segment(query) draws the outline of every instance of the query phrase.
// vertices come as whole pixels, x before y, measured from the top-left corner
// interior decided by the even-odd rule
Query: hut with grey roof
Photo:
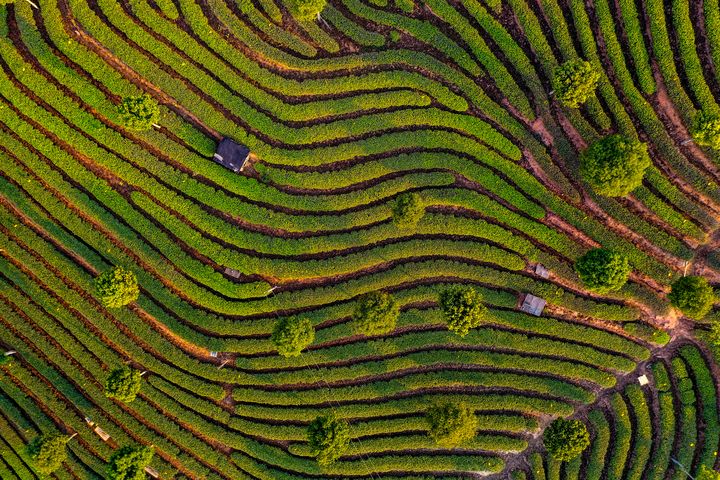
[[[241,171],[245,164],[249,156],[250,152],[249,148],[234,141],[228,138],[223,138],[219,143],[213,158],[215,162],[237,173]]]

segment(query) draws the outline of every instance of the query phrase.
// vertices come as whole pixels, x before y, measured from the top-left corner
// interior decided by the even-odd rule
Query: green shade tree
[[[671,285],[671,291],[668,296],[670,303],[681,311],[684,315],[697,320],[701,319],[711,310],[714,300],[714,291],[705,278],[697,276],[687,276],[679,279]]]
[[[279,354],[285,357],[299,356],[302,351],[313,342],[315,335],[315,330],[309,319],[297,317],[284,317],[276,322],[271,335],[271,339],[277,349]]]
[[[555,95],[562,104],[572,108],[577,108],[588,100],[594,93],[601,76],[599,71],[590,63],[581,59],[574,59],[566,62],[555,69],[552,84]]]
[[[359,298],[354,309],[352,325],[356,334],[369,336],[385,334],[394,330],[400,313],[399,306],[392,296],[387,293],[380,291],[376,291],[365,294]]]
[[[705,146],[715,149],[720,149],[720,116],[703,111],[700,111],[695,118],[695,120],[691,129],[691,134],[693,138],[698,145]]]
[[[632,269],[626,256],[610,250],[601,248],[596,248],[587,252],[575,262],[574,268],[582,282],[588,289],[598,293],[605,293],[618,290],[625,284]]]
[[[111,455],[107,469],[108,480],[146,480],[145,467],[149,465],[152,460],[154,453],[152,447],[140,446],[123,446]]]
[[[618,134],[613,134],[592,143],[580,156],[580,172],[582,177],[593,189],[598,194],[611,197],[625,196],[641,184],[646,169],[652,164],[645,144]]]
[[[427,411],[426,420],[429,426],[428,435],[439,445],[449,447],[453,447],[458,445],[463,442],[474,438],[479,427],[479,420],[472,410],[464,404],[443,403],[434,405]]]
[[[397,197],[392,207],[392,218],[393,222],[398,228],[405,229],[413,229],[425,214],[425,207],[419,195],[415,193],[403,193]]]
[[[95,280],[96,295],[104,306],[111,308],[120,308],[136,300],[139,295],[139,288],[135,274],[131,271],[119,266],[116,266],[111,269],[99,275]]]
[[[695,480],[720,480],[720,473],[710,468],[703,464],[700,467],[695,477]]]
[[[569,420],[558,418],[551,423],[546,429],[543,436],[543,442],[545,447],[552,457],[560,461],[569,461],[580,455],[590,444],[590,436],[585,424],[578,420]]]
[[[337,418],[333,415],[328,415],[318,417],[309,424],[307,431],[308,440],[312,455],[316,457],[318,464],[325,466],[331,464],[346,452],[349,447],[350,441],[350,431],[349,426],[346,421]]]
[[[139,131],[150,129],[153,124],[158,124],[160,117],[160,109],[156,100],[151,96],[147,94],[136,96],[124,97],[118,107],[118,112],[126,128]]]
[[[318,17],[325,7],[326,3],[326,0],[288,0],[288,7],[293,16],[300,21],[305,21],[312,20]]]
[[[112,371],[108,377],[105,386],[105,395],[110,398],[115,398],[123,402],[132,402],[135,398],[141,387],[141,372],[127,367],[120,367]]]
[[[66,445],[69,441],[69,437],[58,434],[45,434],[36,437],[27,445],[27,452],[37,470],[42,473],[49,474],[58,469],[67,458]]]
[[[476,328],[486,316],[488,310],[482,302],[483,300],[482,295],[474,288],[467,286],[455,286],[441,292],[439,299],[439,303],[448,325],[448,329],[461,336],[466,336],[471,328]]]

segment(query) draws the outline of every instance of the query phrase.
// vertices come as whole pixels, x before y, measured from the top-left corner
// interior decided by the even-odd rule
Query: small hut
[[[524,298],[523,302],[521,306],[521,310],[532,315],[537,316],[541,316],[542,313],[546,304],[545,300],[531,294],[526,294]]]
[[[227,138],[223,138],[219,143],[213,158],[215,162],[237,173],[241,171],[249,157],[250,151],[246,146],[239,144],[231,139]]]
[[[546,279],[549,278],[549,272],[545,266],[539,263],[535,265],[535,273],[539,276]]]
[[[94,430],[97,435],[104,441],[108,441],[110,439],[110,435],[97,425]]]

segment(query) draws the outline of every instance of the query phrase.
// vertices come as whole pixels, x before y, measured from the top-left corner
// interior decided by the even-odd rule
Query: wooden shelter
[[[249,156],[250,152],[249,148],[234,141],[228,138],[223,138],[219,143],[213,158],[215,162],[237,173],[241,171],[245,164]]]

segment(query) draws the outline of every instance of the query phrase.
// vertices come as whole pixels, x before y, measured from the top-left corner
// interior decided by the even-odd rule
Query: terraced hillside
[[[680,479],[689,473],[716,466],[719,438],[717,368],[712,356],[712,326],[720,320],[720,299],[703,319],[692,320],[668,303],[672,283],[687,275],[720,286],[720,154],[692,135],[699,118],[720,116],[720,5],[710,0],[330,0],[317,18],[302,20],[291,0],[36,0],[0,1],[0,345],[9,352],[0,366],[0,479],[42,477],[27,445],[42,433],[69,436],[62,465],[51,474],[58,479],[106,478],[110,457],[123,446],[153,445],[150,473],[164,479],[478,478],[487,476],[544,479]],[[615,133],[646,143],[652,163],[630,195],[599,196],[580,175],[580,153],[596,141]],[[478,417],[478,435],[456,447],[439,445],[427,435],[426,411],[431,404],[462,401]],[[633,270],[623,288],[602,293],[587,287],[573,269],[577,259],[599,246],[625,257]],[[541,432],[555,417],[575,417],[588,424],[592,445],[579,457],[563,465],[544,454]],[[488,310],[464,337],[448,330],[439,295],[456,285],[473,286]],[[557,67],[582,57],[599,76],[596,94],[577,109],[562,104],[553,85]],[[336,462],[319,466],[307,437],[308,424],[325,414],[348,421],[350,442]],[[356,327],[358,303],[377,290],[388,293],[401,314],[389,330],[364,336]],[[96,277],[119,265],[137,277],[140,297],[122,308],[106,307],[96,293]],[[314,341],[298,356],[279,356],[272,329],[291,318],[311,322]],[[156,126],[143,130],[131,129],[117,105],[144,92],[161,106]],[[124,365],[143,373],[138,397],[129,402],[106,394],[108,376]],[[240,174],[212,162],[217,143],[227,136],[253,152]],[[415,226],[397,223],[402,198],[419,200],[425,213]],[[541,316],[529,315],[521,307],[528,294],[547,301]],[[643,372],[651,378],[648,387],[636,384]]]

